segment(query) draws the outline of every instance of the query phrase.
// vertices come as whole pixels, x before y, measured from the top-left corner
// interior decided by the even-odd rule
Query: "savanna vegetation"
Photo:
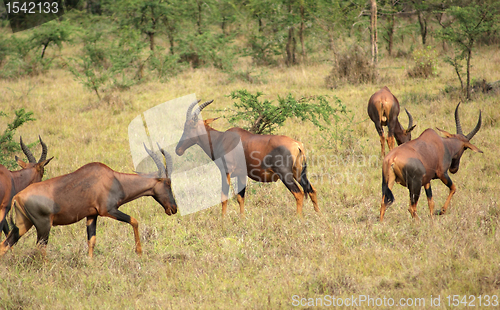
[[[496,1],[259,1],[114,1],[84,0],[59,19],[30,30],[12,34],[4,12],[0,12],[0,122],[2,161],[24,156],[10,141],[36,142],[40,134],[48,147],[48,157],[56,156],[45,169],[45,179],[68,173],[90,162],[99,161],[118,171],[133,172],[126,126],[140,113],[163,102],[192,93],[203,99],[216,101],[204,110],[204,117],[223,117],[211,125],[224,131],[234,124],[251,128],[258,118],[243,114],[248,107],[266,106],[274,112],[287,105],[301,107],[277,125],[269,125],[275,134],[284,134],[303,142],[307,151],[309,180],[317,188],[321,214],[315,213],[310,200],[305,201],[303,220],[295,215],[295,201],[282,184],[248,183],[245,218],[238,217],[236,200],[229,201],[228,216],[222,221],[220,205],[189,215],[168,217],[152,198],[142,198],[119,208],[138,220],[144,254],[136,256],[131,226],[101,217],[97,224],[97,243],[92,260],[87,257],[86,222],[52,228],[45,262],[35,248],[36,233],[33,227],[10,252],[0,258],[0,309],[116,309],[169,308],[176,309],[291,308],[297,298],[306,298],[303,305],[329,294],[341,298],[362,295],[393,300],[423,298],[430,309],[430,297],[440,296],[440,308],[448,308],[448,295],[476,296],[475,305],[479,307],[479,296],[500,294],[500,191],[499,172],[500,96],[499,9]],[[459,101],[463,131],[470,132],[482,110],[482,127],[471,142],[485,153],[465,152],[458,173],[450,176],[458,188],[447,214],[430,219],[423,192],[418,206],[419,224],[409,218],[407,189],[394,185],[395,203],[387,210],[383,224],[378,221],[381,196],[381,167],[379,138],[365,110],[370,96],[386,84],[417,123],[413,136],[435,126],[455,133],[454,111]],[[434,180],[433,189],[437,209],[443,205],[449,191],[446,186]],[[405,113],[399,114],[402,125],[408,124]],[[39,148],[33,143],[32,151],[38,158]]]

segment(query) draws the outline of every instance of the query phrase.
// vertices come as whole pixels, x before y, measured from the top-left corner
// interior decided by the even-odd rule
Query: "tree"
[[[376,0],[370,0],[371,6],[370,30],[371,36],[371,48],[372,60],[372,64],[376,66],[376,65],[378,61],[378,56],[377,35],[377,5]]]
[[[466,62],[466,99],[471,100],[470,83],[470,66],[473,48],[477,39],[493,30],[493,27],[498,27],[498,4],[485,4],[481,5],[474,4],[464,7],[453,6],[444,11],[451,16],[452,20],[445,25],[441,24],[443,27],[439,32],[442,38],[456,46],[455,53],[453,58],[448,58],[447,62],[453,64],[460,78],[458,67],[464,58]]]
[[[322,130],[328,128],[323,124],[330,125],[330,117],[338,118],[340,114],[347,114],[346,106],[337,98],[334,98],[338,107],[332,107],[328,101],[328,96],[318,96],[304,97],[297,100],[290,93],[285,97],[278,97],[278,105],[268,100],[260,101],[259,97],[263,95],[260,91],[255,94],[249,93],[246,89],[234,91],[230,94],[231,99],[239,99],[239,103],[235,101],[234,106],[238,109],[234,114],[227,117],[229,122],[234,125],[243,119],[248,125],[243,127],[253,133],[262,134],[271,134],[277,129],[282,126],[287,119],[293,117],[297,117],[303,121],[307,120],[311,122]]]

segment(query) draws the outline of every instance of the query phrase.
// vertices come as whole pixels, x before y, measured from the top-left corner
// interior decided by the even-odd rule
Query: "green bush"
[[[252,94],[243,88],[242,90],[233,91],[229,96],[232,100],[237,99],[240,101],[234,103],[235,110],[233,115],[226,117],[231,124],[236,125],[243,120],[245,124],[243,128],[258,134],[271,134],[277,129],[282,126],[287,119],[294,117],[311,122],[322,130],[327,129],[331,122],[331,118],[338,119],[340,114],[347,114],[347,109],[338,98],[334,97],[336,107],[331,106],[328,100],[329,96],[316,96],[304,97],[297,99],[290,94],[285,97],[278,97],[277,104],[268,100],[260,101],[258,98],[264,94],[260,92]]]
[[[414,50],[412,54],[415,64],[413,68],[409,70],[407,74],[411,78],[427,78],[430,76],[437,76],[437,67],[438,59],[437,61],[438,54],[437,50],[436,50],[430,46],[425,47]]]
[[[330,75],[326,77],[325,81],[328,88],[336,88],[345,83],[357,85],[357,84],[370,83],[376,82],[377,74],[376,67],[372,64],[367,52],[355,44],[344,52],[338,54]]]
[[[15,169],[17,166],[14,155],[21,151],[19,143],[13,140],[16,129],[23,125],[24,123],[36,120],[31,116],[33,116],[33,112],[26,111],[22,108],[15,111],[15,117],[13,121],[7,125],[7,127],[4,131],[0,136],[0,163],[6,167],[11,170]],[[0,111],[0,116],[7,117],[7,115]]]

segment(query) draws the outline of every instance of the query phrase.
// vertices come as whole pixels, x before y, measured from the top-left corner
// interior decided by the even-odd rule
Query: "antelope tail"
[[[304,191],[305,196],[307,199],[307,193],[312,193],[314,192],[310,183],[308,179],[307,178],[307,166],[306,157],[302,149],[299,146],[299,155],[297,158],[295,166],[300,169],[296,169],[300,172],[300,176],[299,183],[303,189]]]
[[[386,165],[386,163],[384,160],[384,164],[382,172],[382,195],[384,200],[384,204],[387,206],[391,205],[394,201],[395,199],[391,190],[389,186],[390,181],[395,179],[395,174],[393,169],[393,165]]]

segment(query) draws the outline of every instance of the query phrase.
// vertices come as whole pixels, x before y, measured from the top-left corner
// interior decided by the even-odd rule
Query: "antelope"
[[[23,142],[22,137],[20,137],[20,141],[21,149],[28,159],[28,163],[26,163],[17,157],[15,159],[22,169],[17,171],[10,171],[4,166],[0,164],[0,235],[3,230],[6,236],[9,232],[9,228],[6,222],[5,218],[11,207],[12,198],[19,192],[31,184],[39,182],[42,180],[44,172],[44,167],[54,158],[47,159],[47,147],[39,135],[39,140],[42,147],[42,153],[40,159],[37,161],[31,152]]]
[[[135,252],[140,255],[142,251],[138,229],[138,223],[136,219],[118,210],[120,206],[143,196],[152,196],[158,203],[162,205],[167,215],[174,215],[177,211],[177,206],[171,188],[170,174],[172,170],[172,161],[170,155],[158,146],[166,160],[167,165],[165,168],[157,155],[144,146],[147,152],[157,165],[159,173],[143,174],[144,175],[120,173],[113,170],[104,164],[97,162],[86,164],[74,172],[31,185],[13,197],[12,203],[15,213],[15,223],[14,228],[0,245],[0,255],[4,254],[11,247],[34,225],[37,232],[37,244],[40,248],[44,257],[51,227],[58,225],[67,225],[75,223],[86,217],[87,221],[88,255],[92,259],[96,240],[96,225],[98,216],[107,217],[130,224],[133,228],[135,240]]]
[[[455,109],[456,135],[437,128],[445,137],[441,137],[432,129],[427,129],[416,139],[400,146],[389,152],[384,159],[382,171],[382,199],[380,211],[380,221],[383,221],[386,208],[394,202],[394,197],[391,191],[395,181],[409,189],[410,197],[410,204],[409,211],[412,217],[418,220],[416,209],[422,185],[424,187],[428,202],[430,213],[432,219],[434,212],[434,203],[430,181],[434,179],[440,179],[449,189],[449,194],[442,210],[436,211],[437,215],[446,213],[451,199],[456,191],[456,186],[449,177],[448,171],[454,174],[458,171],[461,157],[466,149],[470,149],[475,152],[484,153],[469,142],[481,127],[481,110],[477,125],[467,136],[463,135],[458,112],[460,102]]]
[[[407,129],[403,128],[398,119],[400,108],[397,98],[392,94],[387,86],[385,86],[376,92],[370,97],[367,110],[370,118],[374,123],[377,131],[380,137],[381,149],[381,157],[384,158],[385,154],[385,145],[386,139],[390,151],[394,148],[394,137],[399,146],[400,145],[411,140],[411,132],[415,127],[417,125],[413,125],[413,119],[410,113],[405,109],[409,119],[409,123]],[[388,130],[387,139],[385,138],[382,126],[387,126]]]
[[[296,199],[297,213],[301,217],[304,197],[310,196],[316,212],[320,212],[317,202],[317,196],[316,191],[307,178],[306,172],[307,168],[305,152],[302,143],[283,135],[263,135],[255,134],[240,128],[232,128],[224,132],[213,129],[210,125],[215,119],[202,120],[198,118],[201,111],[214,101],[210,100],[198,106],[193,113],[193,109],[200,101],[193,102],[187,110],[183,133],[176,147],[176,154],[181,157],[187,149],[196,144],[213,160],[220,170],[222,182],[221,201],[223,218],[226,214],[229,186],[231,177],[236,177],[238,186],[237,200],[240,208],[240,216],[244,215],[244,201],[247,177],[258,182],[274,182],[281,180]],[[240,142],[245,156],[237,156],[236,152],[232,152]],[[302,186],[303,191],[298,187],[297,182]]]

